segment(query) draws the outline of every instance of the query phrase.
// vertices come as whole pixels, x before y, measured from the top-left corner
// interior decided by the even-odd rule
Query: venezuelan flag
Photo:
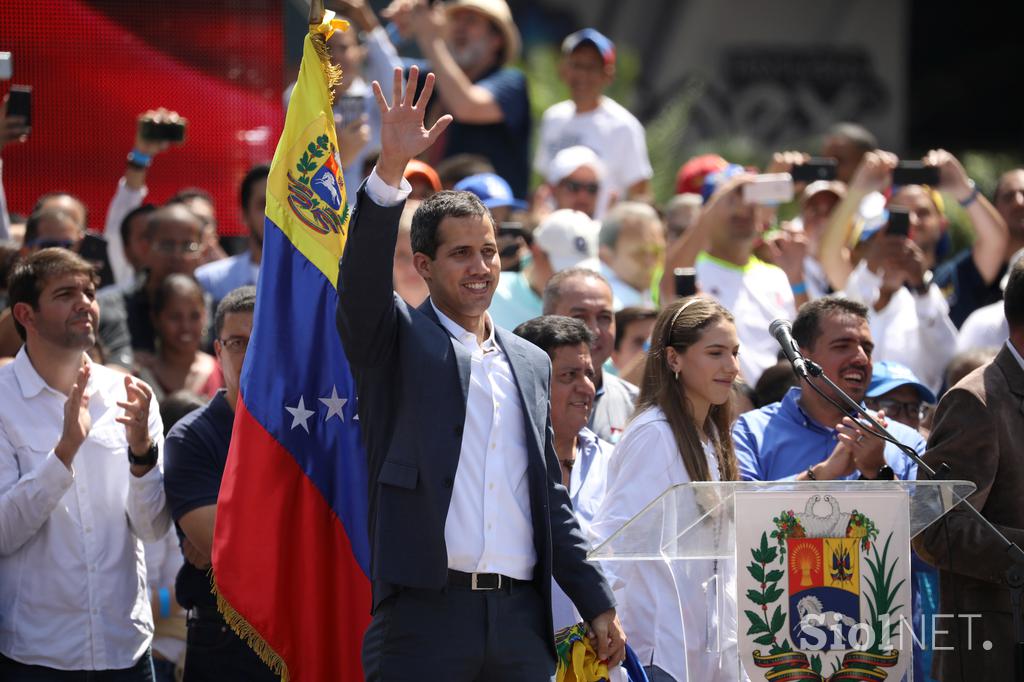
[[[283,678],[303,682],[362,679],[360,649],[370,610],[366,459],[361,447],[353,381],[334,323],[338,294],[335,283],[349,220],[346,194],[339,163],[329,89],[332,77],[324,41],[340,23],[321,9],[305,41],[302,62],[268,180],[263,256],[253,330],[246,357],[227,465],[220,492],[212,560],[219,607],[230,624]]]

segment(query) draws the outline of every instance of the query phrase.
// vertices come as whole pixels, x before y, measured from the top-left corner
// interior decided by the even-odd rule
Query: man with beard
[[[799,386],[790,389],[781,401],[741,415],[732,430],[740,475],[743,480],[770,481],[777,480],[914,479],[917,466],[896,447],[867,434],[860,425],[810,388]],[[837,296],[827,296],[803,305],[793,325],[793,337],[804,356],[820,365],[827,376],[856,401],[863,402],[872,374],[872,352],[874,347],[867,318],[869,311],[862,305]],[[887,427],[897,439],[921,453],[925,447],[924,439],[915,430],[891,421]],[[832,389],[824,387],[825,394],[832,394]]]
[[[255,166],[248,171],[241,184],[239,195],[243,221],[249,231],[249,245],[247,250],[236,255],[200,266],[195,271],[195,277],[213,300],[212,310],[230,292],[237,288],[256,284],[262,255],[264,221],[266,206],[266,189],[270,166],[263,164]]]
[[[65,249],[49,248],[37,252],[15,267],[10,280],[10,297],[18,332],[25,341],[14,362],[0,369],[0,391],[6,397],[0,408],[0,680],[81,679],[153,680],[150,646],[154,623],[144,578],[143,541],[161,540],[170,526],[158,460],[162,439],[161,419],[151,389],[143,382],[93,363],[84,352],[95,345],[99,318],[94,270],[85,260]]]
[[[520,48],[520,35],[505,0],[456,0],[432,5],[426,0],[395,0],[382,14],[395,23],[403,36],[412,35],[437,77],[437,100],[432,103],[428,119],[435,119],[445,112],[451,114],[455,119],[427,161],[436,167],[439,160],[458,154],[481,154],[493,164],[495,172],[511,185],[514,197],[527,196],[529,170],[528,153],[531,119],[525,76],[519,71],[507,66],[517,58]]]

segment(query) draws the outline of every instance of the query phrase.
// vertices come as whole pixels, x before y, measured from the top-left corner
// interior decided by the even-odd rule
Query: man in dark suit
[[[1020,455],[1024,437],[1024,263],[1019,261],[1012,268],[1004,296],[1004,307],[1011,337],[994,360],[966,376],[943,397],[938,406],[925,458],[933,468],[946,461],[952,469],[949,478],[973,481],[978,488],[968,499],[1015,544],[1024,547],[1024,458]],[[1004,576],[1012,561],[1003,542],[971,514],[959,507],[948,514],[945,521],[931,525],[914,542],[919,554],[940,569],[940,612],[948,617],[936,622],[934,675],[945,682],[1013,676],[1014,667],[1015,633],[1010,596]]]
[[[373,88],[382,114],[381,153],[375,169],[360,191],[339,273],[338,329],[357,384],[360,418],[369,460],[371,568],[374,617],[364,640],[363,663],[367,680],[550,680],[555,672],[550,585],[552,574],[590,624],[598,655],[616,665],[624,656],[625,639],[616,616],[610,589],[597,567],[584,561],[588,546],[572,514],[553,447],[548,402],[550,363],[543,351],[492,324],[487,312],[500,270],[494,223],[477,197],[465,192],[441,192],[423,203],[412,220],[413,263],[428,285],[430,299],[414,310],[392,292],[392,266],[399,219],[410,188],[402,176],[408,161],[429,147],[452,120],[443,116],[429,131],[423,128],[423,112],[433,87],[432,73],[415,105],[411,88],[403,93],[400,72],[396,71],[391,108],[376,82]],[[418,82],[415,66],[408,82]]]

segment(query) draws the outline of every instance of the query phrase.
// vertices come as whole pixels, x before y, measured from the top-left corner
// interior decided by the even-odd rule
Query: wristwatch
[[[130,464],[141,466],[152,466],[157,463],[159,450],[156,443],[153,441],[147,451],[141,455],[135,455],[129,446],[128,451],[128,457]]]
[[[890,481],[895,480],[895,471],[888,465],[884,463],[878,470],[874,479],[868,479],[862,473],[859,477],[859,480],[885,480]]]

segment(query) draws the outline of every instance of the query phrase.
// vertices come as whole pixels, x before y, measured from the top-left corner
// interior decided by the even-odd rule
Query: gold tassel
[[[222,614],[228,626],[249,646],[274,674],[280,676],[281,682],[289,682],[290,676],[286,663],[283,659],[263,638],[256,629],[235,610],[221,594],[212,575],[211,569],[211,578],[212,592],[216,598],[218,611]]]
[[[342,69],[331,61],[329,48],[327,42],[336,30],[348,31],[349,25],[347,21],[336,19],[334,11],[325,11],[320,16],[320,20],[316,21],[315,17],[311,14],[309,28],[309,36],[312,44],[319,58],[322,72],[328,88],[330,103],[334,105],[334,88],[342,79]]]

